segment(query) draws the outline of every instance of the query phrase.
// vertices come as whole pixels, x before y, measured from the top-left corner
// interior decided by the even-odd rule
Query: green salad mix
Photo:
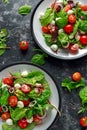
[[[87,8],[85,6],[81,5],[79,1],[77,2],[72,1],[74,0],[60,0],[62,1],[55,0],[51,5],[49,5],[48,9],[47,7],[44,13],[41,12],[40,19],[40,21],[42,33],[46,43],[50,48],[53,52],[58,52],[58,49],[62,49],[64,50],[66,49],[69,53],[73,54],[77,54],[79,51],[79,49],[82,49],[86,47],[87,45]]]
[[[41,71],[35,70],[29,72],[28,71],[18,72],[14,72],[16,73],[9,72],[11,76],[5,77],[4,76],[0,82],[0,115],[3,123],[2,125],[2,129],[5,130],[22,130],[20,129],[28,130],[32,130],[35,126],[39,124],[39,125],[43,123],[43,120],[47,117],[48,113],[53,107],[54,106],[50,103],[49,99],[51,95],[51,92],[50,87],[46,79],[45,80],[45,75]]]

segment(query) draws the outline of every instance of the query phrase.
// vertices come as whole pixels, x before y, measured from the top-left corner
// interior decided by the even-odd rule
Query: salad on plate
[[[73,54],[77,54],[79,51],[79,49],[82,49],[87,47],[87,5],[84,5],[79,2],[80,1],[76,2],[72,0],[56,0],[47,8],[46,8],[45,12],[40,14],[40,18],[39,18],[41,26],[42,33],[45,40],[45,42],[50,48],[54,53],[57,53],[59,49],[65,50],[69,52],[67,53]]]
[[[0,116],[3,123],[2,124],[2,130],[20,130],[22,129],[27,130],[31,130],[37,125],[41,125],[46,118],[49,113],[54,107],[49,100],[51,93],[50,87],[46,79],[45,80],[45,76],[42,71],[37,70],[33,70],[29,72],[28,71],[18,72],[14,72],[16,73],[9,72],[10,76],[6,77],[3,77],[0,82]]]

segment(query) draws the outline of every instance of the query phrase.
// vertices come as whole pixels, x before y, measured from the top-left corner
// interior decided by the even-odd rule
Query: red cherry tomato
[[[16,107],[18,100],[16,96],[10,96],[8,100],[9,105],[12,107]]]
[[[29,45],[27,41],[21,41],[19,44],[20,49],[24,51],[28,49]]]
[[[11,86],[13,85],[13,81],[12,78],[8,77],[7,77],[3,79],[3,83]]]
[[[48,27],[49,26],[43,26],[42,28],[42,32],[45,33],[50,33],[50,31]]]
[[[81,80],[82,76],[80,72],[76,72],[72,74],[72,79],[77,82]]]
[[[6,120],[10,118],[10,113],[8,112],[4,112],[1,116],[2,120]]]
[[[72,24],[75,24],[76,22],[76,16],[74,14],[70,14],[68,17],[68,22]]]
[[[23,103],[25,107],[29,105],[30,101],[30,99],[26,100],[22,100]]]
[[[28,123],[26,119],[27,118],[23,118],[19,120],[18,123],[19,127],[23,129],[28,127]]]
[[[80,41],[82,44],[83,45],[87,45],[87,35],[83,35],[81,36],[80,37]]]
[[[30,92],[31,90],[31,86],[26,84],[23,84],[21,87],[22,92],[24,92],[26,94]]]
[[[87,5],[82,5],[80,6],[81,10],[86,11],[87,11]]]
[[[77,44],[73,44],[69,46],[69,52],[73,54],[74,54],[78,53],[79,47],[79,45]]]
[[[87,127],[87,117],[82,117],[80,120],[80,125],[83,127]]]
[[[67,11],[71,9],[71,6],[72,5],[68,4],[64,7],[64,11],[67,12],[69,12]]]
[[[33,117],[33,121],[38,123],[42,120],[36,116],[38,115],[34,115]]]
[[[64,31],[68,34],[72,33],[73,31],[73,26],[69,24],[64,27]]]

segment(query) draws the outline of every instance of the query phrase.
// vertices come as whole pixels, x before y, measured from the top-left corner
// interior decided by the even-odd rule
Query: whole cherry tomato
[[[80,120],[80,125],[83,127],[87,127],[87,117],[82,117]]]
[[[79,47],[79,45],[77,44],[70,44],[69,47],[69,52],[73,54],[74,54],[78,53]]]
[[[18,123],[19,127],[23,129],[27,127],[28,127],[28,123],[26,119],[27,118],[23,118],[19,120]]]
[[[73,26],[70,24],[69,24],[64,27],[64,31],[68,34],[72,33],[73,31]]]
[[[21,87],[22,92],[24,92],[26,94],[30,92],[31,90],[31,86],[26,84],[23,84]]]
[[[21,41],[19,44],[20,49],[24,51],[28,49],[29,45],[27,41]]]
[[[68,22],[72,24],[75,24],[76,22],[76,16],[74,14],[70,14],[68,17]]]
[[[15,96],[11,96],[8,98],[8,102],[11,107],[16,107],[18,100],[19,99]]]
[[[80,72],[76,72],[72,74],[72,79],[77,82],[81,80],[82,76]]]
[[[82,45],[87,45],[87,35],[84,35],[80,36],[80,41]]]
[[[3,83],[11,86],[13,85],[13,81],[11,77],[7,77],[3,79]]]
[[[10,118],[10,113],[8,112],[4,112],[1,116],[2,120],[6,120]]]

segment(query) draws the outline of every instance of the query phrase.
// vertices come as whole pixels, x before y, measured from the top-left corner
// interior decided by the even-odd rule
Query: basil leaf
[[[40,65],[44,65],[45,63],[45,59],[44,54],[36,54],[32,57],[31,61],[32,63]]]
[[[18,9],[18,13],[25,16],[26,15],[29,13],[30,13],[32,7],[29,5],[24,5],[22,6]]]
[[[79,20],[79,28],[82,32],[83,31],[87,33],[87,20]]]
[[[60,33],[58,36],[58,42],[61,43],[62,47],[63,46],[67,45],[68,41],[68,35],[65,33]]]

